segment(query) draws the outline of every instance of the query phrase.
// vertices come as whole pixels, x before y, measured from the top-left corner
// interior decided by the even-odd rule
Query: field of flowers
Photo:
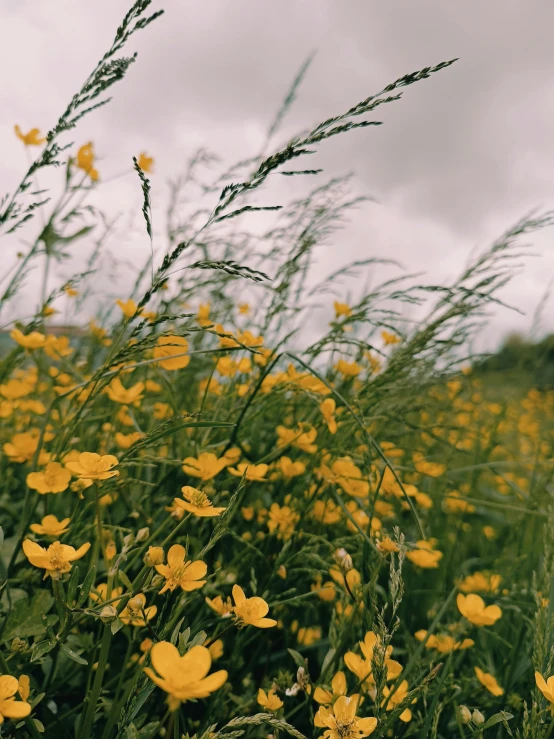
[[[41,151],[14,194],[0,204],[1,236],[34,226],[38,233],[13,269],[1,275],[0,310],[7,311],[35,263],[43,270],[41,305],[32,318],[12,318],[0,365],[0,589],[0,736],[95,739],[174,739],[419,737],[513,737],[536,739],[554,736],[554,513],[552,506],[554,391],[488,382],[467,346],[522,253],[521,236],[551,224],[551,215],[525,218],[473,261],[453,285],[416,285],[401,275],[355,297],[349,285],[374,259],[347,265],[316,284],[307,280],[318,248],[356,202],[343,179],[320,183],[304,197],[284,204],[264,234],[248,231],[249,211],[276,210],[249,198],[274,174],[314,176],[295,162],[326,138],[375,123],[365,117],[380,105],[398,100],[400,88],[425,79],[452,62],[406,76],[344,113],[301,135],[267,158],[242,163],[206,183],[208,155],[195,155],[188,174],[171,185],[166,234],[153,233],[150,206],[152,158],[144,152],[133,162],[153,255],[138,274],[132,296],[122,295],[91,319],[86,307],[103,240],[99,237],[85,272],[55,285],[51,268],[78,237],[101,232],[104,221],[86,203],[102,182],[92,142],[65,147],[57,142],[126,72],[134,57],[117,57],[122,46],[160,14],[145,15],[151,0],[138,0],[126,16],[110,49],[48,136],[15,127],[23,146]],[[62,195],[37,201],[39,171],[58,163],[65,172]],[[331,307],[334,315],[322,335],[304,329],[313,302]],[[203,180],[205,201],[190,210],[189,188]],[[65,333],[56,324],[57,309],[73,316]],[[417,308],[420,321],[406,318]]]

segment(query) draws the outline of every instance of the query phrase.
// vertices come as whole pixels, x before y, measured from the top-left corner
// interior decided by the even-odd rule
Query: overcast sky
[[[229,162],[257,153],[273,116],[296,73],[309,52],[317,52],[281,135],[285,137],[344,110],[406,73],[459,56],[457,64],[406,90],[401,101],[381,108],[377,117],[384,125],[341,136],[322,145],[318,163],[331,176],[355,172],[355,191],[376,199],[357,211],[351,224],[320,257],[322,273],[347,258],[396,257],[411,271],[425,270],[434,281],[454,277],[475,247],[485,247],[532,207],[554,208],[554,4],[546,0],[465,0],[217,0],[154,0],[152,8],[165,7],[166,15],[135,37],[129,49],[138,51],[138,61],[114,91],[114,102],[88,117],[72,136],[77,145],[93,139],[102,181],[127,170],[132,156],[144,149],[155,157],[154,202],[164,200],[166,180],[175,176],[199,144],[215,150]],[[51,127],[109,44],[130,0],[2,0],[0,7],[0,110],[0,193],[14,188],[26,166],[26,153],[12,132],[16,122],[25,130],[36,125],[44,131]],[[528,260],[525,270],[503,296],[527,313],[525,318],[502,310],[487,328],[487,343],[492,345],[510,329],[528,330],[533,312],[554,275],[554,232],[546,231],[532,238],[541,256]],[[122,211],[137,210],[141,200],[133,174],[106,183],[97,196]],[[3,241],[0,263],[3,272],[21,244]],[[545,314],[544,329],[554,329],[551,304]],[[133,248],[146,257],[149,244],[141,238]]]

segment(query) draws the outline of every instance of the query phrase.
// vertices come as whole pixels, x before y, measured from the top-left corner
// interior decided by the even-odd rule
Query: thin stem
[[[98,664],[94,681],[90,695],[84,700],[87,706],[82,723],[79,735],[80,739],[89,739],[93,724],[97,703],[102,687],[103,680],[107,664],[112,635],[110,625],[106,624],[104,627]]]

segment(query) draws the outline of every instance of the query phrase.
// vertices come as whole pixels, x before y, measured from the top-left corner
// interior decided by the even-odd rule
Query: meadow
[[[552,224],[552,213],[525,216],[469,264],[451,285],[422,284],[399,272],[358,295],[364,270],[388,266],[375,257],[361,259],[315,281],[311,277],[321,247],[359,201],[346,178],[329,180],[305,158],[334,136],[377,125],[373,111],[400,100],[404,88],[448,72],[452,60],[409,74],[266,155],[215,174],[207,153],[194,154],[186,174],[171,183],[164,234],[152,229],[151,197],[155,164],[148,152],[137,153],[133,166],[152,254],[137,272],[133,291],[89,315],[106,220],[87,204],[104,177],[92,142],[79,141],[79,120],[103,105],[136,59],[119,55],[128,40],[158,19],[148,0],[136,0],[116,33],[115,40],[50,132],[15,130],[14,144],[38,153],[16,189],[0,203],[0,236],[36,231],[13,267],[0,274],[0,308],[7,333],[0,360],[0,736],[91,739],[167,739],[433,737],[545,739],[554,735],[554,510],[552,506],[554,390],[488,377],[469,347],[490,311],[503,308],[501,294],[527,250],[523,238]],[[96,238],[83,272],[55,285],[52,271],[80,239]],[[277,205],[263,201],[264,184],[277,176],[305,178],[308,194]],[[40,306],[34,316],[16,317],[9,311],[35,269],[41,274]],[[328,306],[333,316],[322,332],[304,330],[313,304]],[[58,169],[61,193],[45,193],[37,185],[44,169]],[[298,78],[275,121],[276,133],[298,86]],[[72,325],[61,331],[56,310],[72,317]],[[204,200],[193,203],[200,182]]]

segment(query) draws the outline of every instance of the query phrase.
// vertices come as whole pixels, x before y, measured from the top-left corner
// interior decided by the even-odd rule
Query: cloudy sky
[[[229,163],[256,153],[292,79],[309,53],[316,53],[281,135],[281,140],[351,106],[406,73],[459,56],[457,64],[406,90],[402,100],[379,110],[382,126],[345,135],[322,145],[317,162],[331,177],[353,171],[355,192],[375,198],[357,211],[346,231],[336,235],[316,268],[326,272],[348,258],[397,257],[410,271],[424,270],[433,281],[453,278],[477,246],[483,248],[532,208],[554,208],[554,49],[550,32],[554,25],[554,5],[546,0],[465,0],[273,0],[154,0],[152,8],[165,7],[166,14],[130,43],[140,56],[124,82],[114,88],[114,102],[86,119],[72,137],[76,144],[94,140],[103,184],[97,198],[123,212],[136,211],[141,202],[135,176],[116,177],[129,168],[131,157],[144,149],[155,157],[154,202],[163,202],[167,179],[176,175],[200,144],[216,151]],[[3,0],[0,9],[0,63],[3,71],[0,89],[0,193],[12,189],[26,166],[26,153],[13,134],[13,123],[48,130],[110,43],[115,29],[130,4],[128,0]],[[545,231],[532,238],[539,256],[528,260],[525,269],[503,295],[526,313],[524,317],[502,310],[487,327],[487,343],[492,346],[510,329],[528,330],[533,313],[554,275],[554,232]],[[3,242],[0,271],[6,271],[21,244],[15,239]],[[138,235],[132,253],[148,255],[148,243]],[[542,322],[545,330],[554,328],[551,303]]]

